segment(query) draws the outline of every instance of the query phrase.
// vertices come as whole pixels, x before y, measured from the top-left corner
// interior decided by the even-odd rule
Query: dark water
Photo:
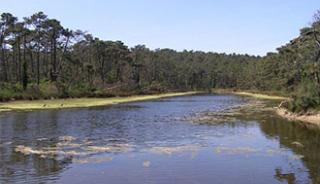
[[[222,96],[204,95],[200,96],[179,97],[160,100],[97,108],[5,113],[0,114],[0,183],[132,183],[136,184],[149,183],[197,183],[236,184],[311,183],[320,183],[320,129],[312,127],[308,127],[300,123],[287,122],[272,114],[265,113],[232,122],[213,124],[196,124],[191,122],[189,118],[200,112],[217,111],[241,104],[246,103],[247,99],[233,96]]]

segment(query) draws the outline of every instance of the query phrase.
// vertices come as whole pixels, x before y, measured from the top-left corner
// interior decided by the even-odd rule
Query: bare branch
[[[313,17],[314,19],[314,23],[319,22],[320,22],[320,10],[317,10]]]

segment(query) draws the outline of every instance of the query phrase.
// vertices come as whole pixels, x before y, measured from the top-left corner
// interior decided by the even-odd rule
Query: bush
[[[289,105],[289,110],[291,110],[293,112],[305,112],[311,109],[313,109],[317,108],[320,104],[320,90],[317,84],[310,80],[303,80],[298,87],[296,93],[293,98],[293,100]]]
[[[59,91],[55,84],[51,82],[47,81],[42,81],[39,86],[40,96],[43,98],[48,99],[52,97],[59,97]]]

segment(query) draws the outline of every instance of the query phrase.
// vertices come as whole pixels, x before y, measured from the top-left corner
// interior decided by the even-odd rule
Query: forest
[[[320,65],[320,11],[316,11],[311,25],[301,29],[300,36],[294,39],[285,45],[278,48],[277,52],[269,53],[264,56],[257,56],[196,51],[177,51],[170,49],[161,49],[151,50],[144,45],[140,45],[130,48],[120,41],[107,41],[99,39],[84,31],[65,28],[58,20],[49,18],[45,13],[39,12],[21,20],[9,13],[2,13],[0,21],[0,101],[4,101],[24,99],[45,99],[79,97],[100,97],[123,96],[160,93],[171,91],[208,90],[215,88],[223,89],[246,90],[280,94],[292,97],[292,101],[288,104],[288,108],[293,111],[303,111],[320,108]]]

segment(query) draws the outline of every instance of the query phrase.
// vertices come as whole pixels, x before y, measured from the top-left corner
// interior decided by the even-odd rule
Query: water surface
[[[201,95],[198,96],[177,97],[151,101],[131,103],[106,107],[25,112],[10,112],[0,114],[0,183],[131,183],[135,184],[148,183],[196,183],[237,184],[310,183],[320,183],[320,132],[318,128],[310,127],[300,123],[289,122],[282,119],[269,112],[258,113],[234,121],[219,123],[203,123],[199,124],[192,121],[195,117],[207,112],[216,112],[236,106],[247,103],[249,99],[234,96],[216,95]]]

